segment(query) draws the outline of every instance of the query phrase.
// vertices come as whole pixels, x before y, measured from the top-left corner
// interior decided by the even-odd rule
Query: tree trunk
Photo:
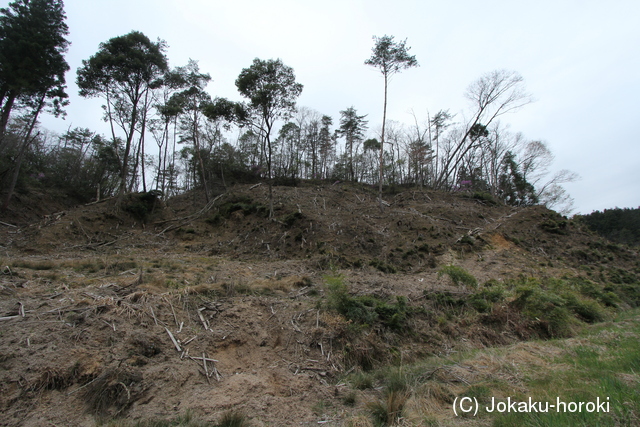
[[[386,117],[387,101],[387,93],[388,83],[387,74],[384,74],[384,96],[383,119],[382,128],[380,149],[379,162],[379,207],[382,213],[384,209],[382,196],[383,178],[383,159],[385,136]]]
[[[10,114],[13,107],[14,102],[16,98],[16,94],[12,91],[10,91],[6,101],[2,107],[2,111],[0,117],[0,149],[2,146],[4,141],[4,137]]]
[[[32,141],[31,134],[37,122],[37,119],[41,110],[44,105],[46,95],[43,94],[36,109],[33,114],[33,118],[30,124],[18,156],[8,191],[2,203],[1,210],[4,211],[8,208],[9,203],[11,199],[17,183],[22,161],[23,161],[25,152]]]

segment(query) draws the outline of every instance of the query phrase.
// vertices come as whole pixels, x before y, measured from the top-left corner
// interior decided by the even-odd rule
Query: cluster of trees
[[[87,129],[69,129],[64,135],[53,135],[37,127],[37,116],[46,109],[59,115],[66,102],[64,73],[69,69],[63,55],[68,45],[62,0],[18,0],[0,13],[0,180],[5,196],[5,208],[17,182],[64,187],[81,199],[102,198],[132,191],[158,189],[166,198],[193,188],[203,188],[208,199],[214,185],[226,185],[231,181],[266,180],[269,184],[307,179],[327,179],[360,182],[378,186],[382,210],[382,185],[412,185],[444,191],[483,192],[512,205],[543,203],[561,209],[570,199],[560,184],[577,178],[567,170],[550,177],[549,167],[553,157],[545,143],[529,140],[501,125],[498,118],[531,102],[531,97],[524,91],[522,78],[515,72],[497,71],[485,75],[470,85],[466,94],[473,108],[460,120],[446,109],[412,122],[411,126],[386,120],[388,78],[401,71],[418,65],[405,43],[386,36],[376,39],[372,54],[364,63],[378,68],[385,79],[382,129],[371,131],[365,114],[361,114],[352,106],[342,110],[338,119],[295,104],[304,87],[296,81],[294,71],[280,60],[256,60],[240,72],[235,84],[245,103],[212,97],[205,91],[211,75],[200,71],[197,60],[171,69],[166,56],[167,44],[136,31],[101,43],[97,52],[77,69],[77,83],[82,97],[100,97],[103,101],[103,119],[110,124],[110,135],[104,136]]]
[[[579,217],[588,227],[602,236],[614,242],[636,246],[640,245],[640,208],[633,209],[629,208],[617,208],[613,209],[606,209],[602,212],[598,211],[593,212],[587,215],[583,215]]]

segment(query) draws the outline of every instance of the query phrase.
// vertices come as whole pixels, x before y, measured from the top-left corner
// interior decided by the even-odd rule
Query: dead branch
[[[207,308],[205,307],[202,308],[197,310],[198,314],[199,317],[202,323],[205,330],[209,330],[209,326],[207,321],[204,318],[201,312]]]
[[[216,201],[223,197],[225,193],[219,195],[210,201],[199,211],[193,214],[183,217],[164,221],[156,224],[177,221],[182,221],[178,224],[175,224],[167,227],[155,236],[160,236],[166,232],[179,228],[200,217],[210,210],[214,205]]]
[[[165,327],[165,329],[169,336],[175,347],[178,352],[182,352],[182,350],[180,346],[175,338],[169,329]]]

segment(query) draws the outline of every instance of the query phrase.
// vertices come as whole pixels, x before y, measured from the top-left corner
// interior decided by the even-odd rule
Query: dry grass
[[[88,384],[82,393],[82,396],[91,412],[100,417],[115,417],[123,415],[128,408],[138,399],[144,390],[142,382],[142,376],[138,373],[130,369],[124,368],[111,368],[106,370]]]

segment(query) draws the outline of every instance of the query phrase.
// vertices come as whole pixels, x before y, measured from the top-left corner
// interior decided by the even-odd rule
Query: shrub
[[[559,234],[564,235],[568,233],[567,225],[568,227],[568,221],[564,220],[558,220],[558,221],[551,219],[547,219],[539,225],[545,231],[555,234]]]
[[[133,215],[134,217],[143,222],[147,220],[149,215],[153,212],[162,195],[162,192],[158,190],[154,190],[144,193],[130,194],[123,205],[123,210]]]
[[[481,290],[469,296],[469,304],[478,311],[483,313],[490,311],[493,304],[503,300],[505,291],[503,287],[499,285],[497,286],[489,285],[489,288],[485,283],[485,287]]]
[[[369,265],[374,267],[380,271],[384,273],[389,273],[393,274],[397,272],[397,269],[391,265],[385,263],[379,260],[375,259],[374,259],[370,261]]]
[[[328,285],[328,299],[329,307],[335,310],[353,323],[365,326],[369,326],[377,322],[392,329],[399,330],[405,326],[408,313],[407,300],[403,297],[397,297],[394,305],[369,295],[353,297],[349,295],[347,285],[344,284],[342,276],[332,276],[325,278]]]
[[[442,267],[438,274],[440,276],[446,274],[453,282],[457,286],[461,284],[473,288],[477,288],[477,281],[475,277],[462,268],[457,266],[451,265],[446,266]]]
[[[224,219],[229,219],[232,213],[240,210],[244,215],[257,214],[261,216],[268,216],[268,207],[259,203],[255,202],[249,197],[234,197],[222,204],[219,209],[219,213]]]

